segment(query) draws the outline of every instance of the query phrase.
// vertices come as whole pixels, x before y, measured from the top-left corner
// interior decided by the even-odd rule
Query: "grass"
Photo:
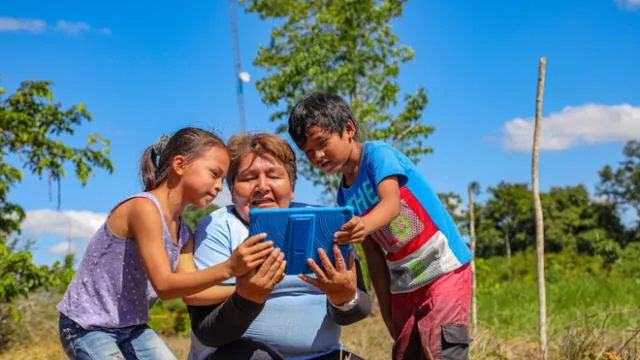
[[[599,281],[588,278],[580,278],[573,281],[552,283],[547,286],[548,320],[550,335],[561,333],[567,325],[585,318],[595,317],[603,319],[608,316],[607,328],[613,331],[622,331],[626,329],[640,327],[640,279],[624,279],[611,282],[604,280]],[[489,328],[499,337],[531,336],[537,334],[537,320],[538,316],[537,289],[534,284],[506,283],[499,289],[483,294],[479,298],[478,310],[480,326]]]
[[[551,283],[548,287],[550,355],[552,359],[583,360],[616,360],[621,359],[638,360],[640,348],[640,282],[632,278],[610,281],[606,279],[579,278],[575,280]],[[480,329],[474,336],[471,352],[473,359],[535,359],[537,349],[537,296],[535,283],[507,282],[480,294],[478,309]],[[59,344],[56,326],[55,298],[39,297],[19,304],[24,315],[24,322],[21,326],[19,344],[0,354],[0,360],[13,360],[66,359]],[[392,342],[380,317],[375,315],[353,325],[344,327],[342,341],[348,349],[369,360],[389,359]],[[179,359],[185,359],[188,351],[188,336],[164,336],[164,338]]]

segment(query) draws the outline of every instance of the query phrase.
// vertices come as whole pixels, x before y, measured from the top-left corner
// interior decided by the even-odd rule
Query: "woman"
[[[343,259],[335,246],[336,264],[332,264],[322,251],[324,271],[316,263],[309,263],[316,277],[284,275],[284,261],[282,253],[274,251],[257,270],[184,299],[189,306],[192,325],[192,342],[189,358],[193,360],[210,359],[297,359],[336,360],[361,358],[344,350],[339,342],[340,326],[356,322],[367,316],[370,309],[370,299],[364,287],[360,271],[352,250],[350,260]],[[197,268],[206,268],[226,260],[232,252],[248,235],[249,210],[253,208],[280,208],[308,206],[292,202],[296,176],[296,157],[290,146],[280,137],[269,134],[236,135],[229,140],[230,165],[226,180],[231,190],[233,204],[214,212],[199,223],[195,231],[194,257]]]

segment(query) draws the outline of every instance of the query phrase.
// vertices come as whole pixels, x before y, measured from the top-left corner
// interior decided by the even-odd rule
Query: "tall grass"
[[[549,284],[547,288],[548,300],[549,327],[551,335],[559,333],[569,324],[590,317],[608,317],[607,327],[613,330],[622,330],[640,327],[640,279],[623,279],[612,282],[587,278],[571,280]],[[537,327],[537,290],[534,284],[514,282],[502,285],[498,290],[482,293],[478,300],[478,314],[481,326],[490,328],[497,335],[501,337],[509,337],[535,335]]]
[[[548,281],[547,293],[551,354],[551,359],[582,360],[640,360],[640,259],[629,252],[620,262],[603,270],[599,259],[570,254],[553,254],[548,257]],[[480,328],[471,347],[472,359],[535,359],[537,346],[537,297],[534,273],[535,256],[524,253],[512,257],[509,267],[504,259],[478,260],[478,276],[479,284],[478,311]],[[15,346],[0,355],[0,360],[17,359],[66,359],[58,341],[55,305],[60,296],[34,294],[31,298],[20,302],[19,307],[23,310],[24,322],[18,325],[20,335]],[[370,360],[390,359],[392,341],[378,314],[343,329],[342,341],[350,351]],[[153,314],[168,315],[154,320],[151,325],[161,333],[179,359],[187,358],[188,337],[171,335],[185,333],[186,327],[174,320],[183,318],[179,301],[161,303],[153,310]]]

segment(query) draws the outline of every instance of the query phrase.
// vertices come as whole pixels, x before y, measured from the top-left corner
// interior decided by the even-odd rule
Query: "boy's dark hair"
[[[352,120],[355,126],[355,119],[351,110],[346,102],[340,96],[328,93],[320,92],[313,92],[306,95],[296,103],[290,115],[288,122],[288,131],[291,137],[300,148],[306,143],[307,137],[307,131],[310,126],[316,125],[329,132],[338,132],[341,136],[348,121]],[[356,128],[356,139],[357,137],[357,126]]]
[[[211,132],[201,129],[193,127],[185,127],[174,133],[171,137],[164,135],[159,138],[157,142],[145,149],[140,162],[140,173],[144,191],[149,191],[155,189],[166,180],[170,172],[172,159],[178,155],[185,155],[187,163],[200,155],[204,151],[212,147],[219,147],[226,150],[225,144],[218,136]]]

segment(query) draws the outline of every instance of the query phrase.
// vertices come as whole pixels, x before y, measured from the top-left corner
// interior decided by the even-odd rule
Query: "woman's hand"
[[[237,277],[248,273],[253,269],[257,267],[265,261],[267,255],[271,253],[273,249],[273,241],[259,242],[267,237],[265,233],[261,233],[248,238],[241,243],[236,249],[234,249],[228,261],[231,277]]]
[[[307,263],[316,276],[315,278],[302,274],[298,275],[302,280],[316,287],[325,293],[332,304],[340,306],[352,300],[356,297],[357,285],[357,279],[354,253],[353,248],[350,252],[348,269],[338,246],[334,244],[333,249],[335,263],[335,267],[331,262],[322,248],[318,250],[319,257],[324,268],[324,270],[319,267],[313,259],[308,259]]]
[[[284,261],[284,254],[277,248],[272,250],[267,258],[258,269],[252,271],[242,276],[236,278],[236,292],[244,298],[257,303],[264,303],[272,291],[276,284],[280,282],[284,277],[284,273],[286,265],[286,261]]]

